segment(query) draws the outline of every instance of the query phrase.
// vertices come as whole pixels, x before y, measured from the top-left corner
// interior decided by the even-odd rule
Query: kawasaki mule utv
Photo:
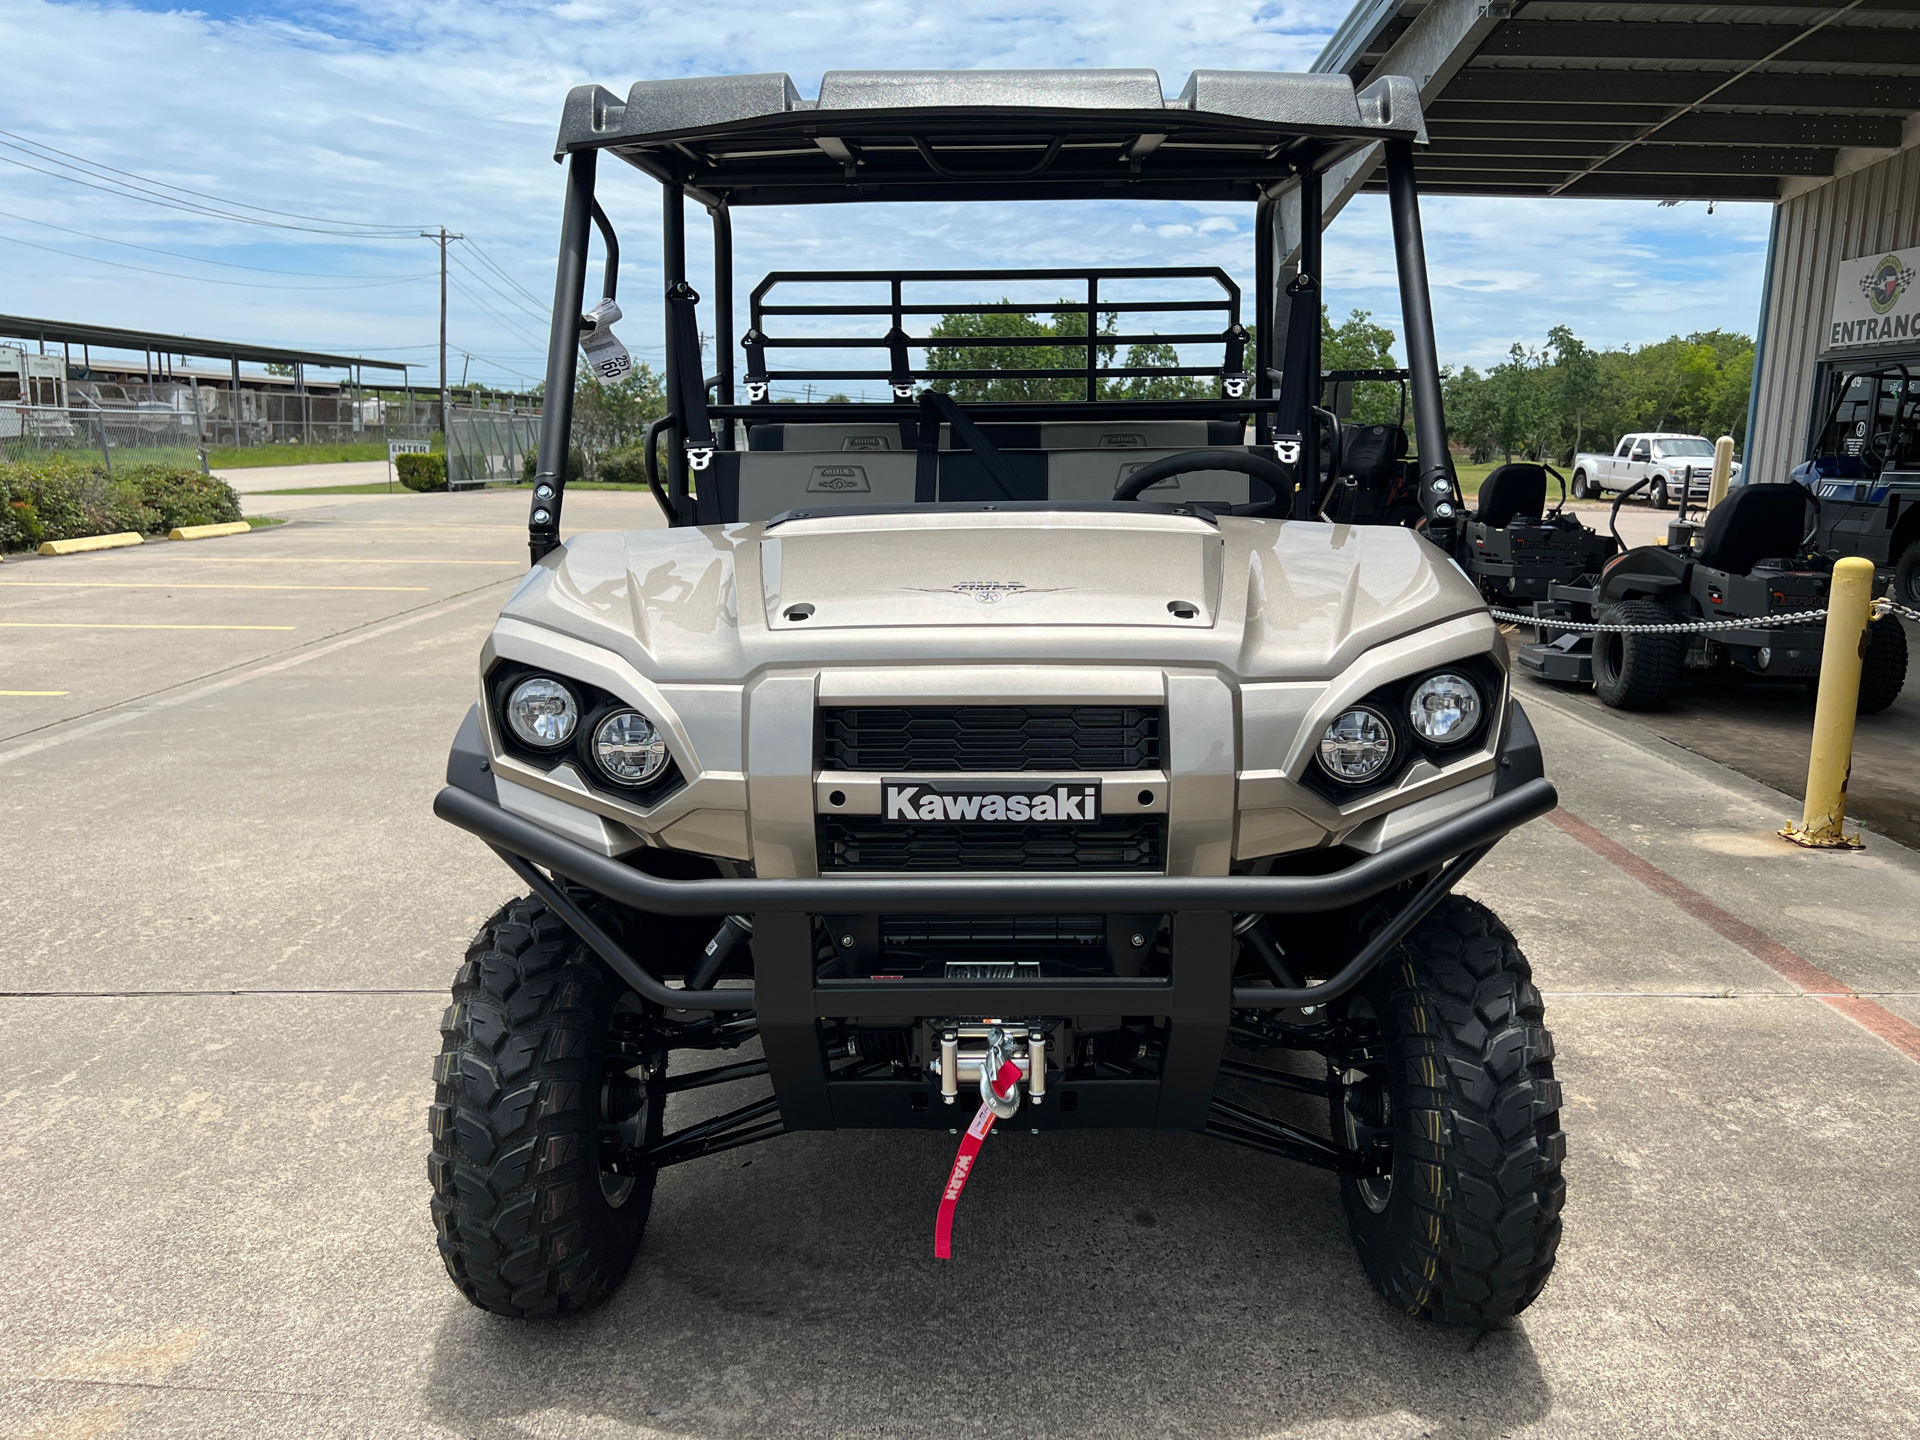
[[[1322,522],[1317,427],[1322,172],[1383,144],[1420,451],[1419,496],[1436,538],[1456,521],[1414,181],[1423,123],[1412,80],[1198,71],[1170,102],[1153,71],[829,73],[809,101],[782,74],[660,81],[569,95],[557,148],[568,175],[527,575],[488,639],[435,811],[485,841],[530,891],[485,920],[455,978],[431,1114],[433,1214],[447,1271],[473,1303],[503,1315],[548,1316],[602,1300],[630,1269],[662,1168],[799,1130],[968,1127],[940,1212],[948,1219],[971,1143],[999,1116],[1044,1134],[1096,1126],[1194,1131],[1332,1171],[1367,1276],[1408,1314],[1484,1327],[1525,1308],[1548,1279],[1560,1233],[1564,1136],[1541,997],[1509,929],[1454,888],[1500,838],[1556,803],[1493,621],[1446,551],[1407,529]],[[772,272],[754,291],[739,363],[731,344],[704,375],[683,228],[688,196],[714,220],[713,330],[734,333],[730,215],[735,206],[844,202],[1158,199],[1244,202],[1254,210],[1256,338],[1241,326],[1241,289],[1223,270]],[[629,166],[663,197],[668,432],[658,527],[559,538],[576,349],[617,375],[615,196],[595,194],[603,154]],[[963,404],[933,385],[1010,373],[922,366],[929,316],[968,311],[1079,314],[1086,355],[1019,373],[1034,398]],[[714,1118],[669,1130],[669,1096],[763,1077],[770,1091]],[[878,403],[775,403],[770,388],[807,380],[887,386]],[[1218,345],[1219,363],[1152,368],[1104,361],[1131,344]],[[1198,398],[1117,399],[1118,380],[1184,374]],[[1326,1129],[1272,1113],[1275,1091],[1325,1105]],[[781,352],[865,352],[866,364],[776,367]],[[1034,282],[1072,295],[1053,304],[978,298]],[[607,247],[602,299],[586,311],[593,230]],[[1276,1049],[1316,1056],[1312,1074],[1255,1061]],[[1145,334],[1135,316],[1185,316],[1183,333]],[[689,1055],[749,1046],[744,1059],[684,1068]]]

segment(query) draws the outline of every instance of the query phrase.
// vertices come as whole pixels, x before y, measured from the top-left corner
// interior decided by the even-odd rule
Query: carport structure
[[[1773,202],[1777,206],[1757,333],[1759,349],[1746,455],[1749,477],[1779,480],[1802,455],[1826,368],[1850,358],[1828,332],[1842,261],[1920,244],[1920,0],[1861,0],[1838,5],[1565,3],[1561,0],[1359,0],[1311,68],[1364,80],[1387,74],[1410,75],[1420,87],[1431,143],[1416,156],[1423,191],[1485,196]],[[1324,181],[1323,216],[1329,221],[1353,195],[1385,189],[1380,155],[1359,153]],[[1301,225],[1297,192],[1279,198],[1275,243],[1282,265],[1297,263]]]

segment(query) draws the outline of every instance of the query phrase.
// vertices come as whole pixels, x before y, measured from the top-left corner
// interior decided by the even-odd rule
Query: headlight
[[[1392,761],[1395,748],[1392,727],[1384,716],[1369,707],[1357,707],[1343,713],[1327,727],[1319,743],[1318,759],[1323,770],[1335,779],[1348,784],[1364,783],[1382,774]]]
[[[1480,696],[1475,686],[1464,676],[1448,671],[1428,677],[1414,689],[1409,704],[1409,719],[1415,735],[1433,743],[1452,744],[1465,740],[1477,729],[1482,711]]]
[[[507,722],[516,736],[527,745],[542,749],[554,748],[566,743],[574,734],[580,716],[577,703],[568,687],[549,677],[533,677],[522,681],[511,691],[506,707]]]
[[[635,710],[620,710],[606,717],[595,729],[592,744],[594,758],[599,767],[610,779],[625,785],[641,785],[657,776],[667,765],[669,758],[666,742],[652,722]]]

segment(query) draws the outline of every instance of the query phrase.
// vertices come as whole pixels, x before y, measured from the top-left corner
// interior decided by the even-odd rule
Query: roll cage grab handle
[[[534,565],[557,547],[573,415],[575,360],[583,313],[590,232],[597,224],[606,246],[605,291],[613,299],[619,260],[618,241],[594,194],[598,152],[590,149],[569,154],[535,480],[529,523],[529,550]],[[1463,510],[1448,444],[1411,140],[1385,141],[1385,164],[1418,456],[1418,496],[1428,532],[1444,545]],[[1271,404],[1276,457],[1296,475],[1291,515],[1302,520],[1316,516],[1320,505],[1319,437],[1311,410],[1319,398],[1321,287],[1321,176],[1310,171],[1299,176],[1301,223],[1299,273],[1284,287],[1290,302],[1281,350],[1281,395]],[[1272,258],[1276,196],[1267,196],[1256,208],[1256,335],[1253,400],[1267,400],[1279,286]],[[666,290],[685,287],[684,189],[664,183]],[[731,224],[724,204],[713,211],[716,245],[716,316],[721,336],[731,335]],[[665,507],[680,525],[697,523],[690,495],[683,445],[670,445]],[[733,401],[733,344],[722,342],[718,380],[722,405]],[[688,361],[676,355],[670,332],[666,356],[667,394],[676,394],[677,371]],[[732,449],[733,424],[729,418],[716,442],[720,449]],[[713,381],[698,375],[688,385],[709,389]]]

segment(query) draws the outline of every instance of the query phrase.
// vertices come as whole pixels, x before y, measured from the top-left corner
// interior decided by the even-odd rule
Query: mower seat
[[[1735,574],[1748,574],[1761,559],[1797,555],[1807,531],[1806,515],[1809,491],[1798,484],[1758,483],[1733,489],[1709,514],[1702,531],[1697,561],[1708,568]]]
[[[1362,486],[1383,487],[1393,479],[1396,465],[1407,453],[1408,443],[1405,429],[1395,425],[1378,424],[1367,426],[1342,426],[1340,452],[1337,464],[1338,473],[1352,478]]]
[[[1475,520],[1494,529],[1504,529],[1517,515],[1538,520],[1544,516],[1547,480],[1543,466],[1529,463],[1508,463],[1494,469],[1480,487]]]

